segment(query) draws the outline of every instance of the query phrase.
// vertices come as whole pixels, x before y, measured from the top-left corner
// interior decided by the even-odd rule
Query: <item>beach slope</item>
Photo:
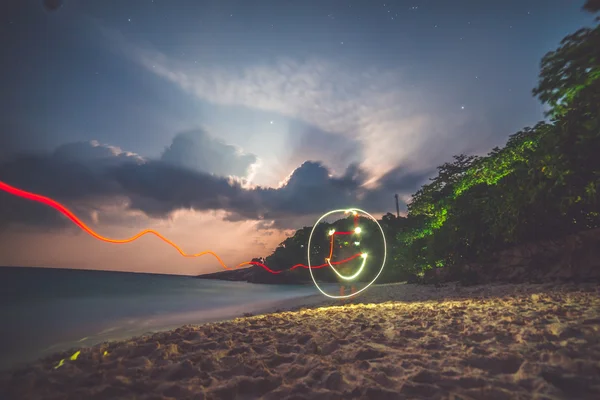
[[[3,374],[0,383],[8,399],[251,399],[338,399],[345,398],[394,399],[521,399],[533,398],[556,399],[600,399],[600,287],[594,284],[574,285],[490,285],[465,288],[454,285],[440,287],[395,284],[375,287],[363,296],[345,304],[325,302],[325,306],[236,319],[225,322],[190,326],[120,342],[113,342],[54,355],[22,369]]]

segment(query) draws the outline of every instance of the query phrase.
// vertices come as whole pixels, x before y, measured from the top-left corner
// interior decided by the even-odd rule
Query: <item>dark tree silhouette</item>
[[[587,0],[584,6],[583,7],[586,11],[594,13],[600,11],[600,0]]]

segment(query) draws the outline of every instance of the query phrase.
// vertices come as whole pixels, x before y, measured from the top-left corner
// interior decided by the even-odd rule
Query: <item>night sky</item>
[[[556,48],[563,37],[592,22],[594,17],[581,11],[582,2],[558,0],[468,0],[357,1],[243,0],[235,1],[133,0],[63,1],[60,8],[51,10],[40,1],[12,0],[0,6],[1,73],[0,118],[0,181],[61,200],[101,234],[127,237],[146,227],[158,229],[191,252],[214,249],[230,264],[268,255],[290,230],[309,225],[329,209],[358,206],[378,216],[394,209],[394,193],[404,201],[436,172],[434,168],[460,153],[484,154],[505,142],[509,135],[544,118],[542,105],[532,95],[543,54]],[[54,210],[0,193],[0,265],[28,265],[194,274],[220,269],[213,259],[189,260],[151,238],[124,247],[98,242],[75,229]]]

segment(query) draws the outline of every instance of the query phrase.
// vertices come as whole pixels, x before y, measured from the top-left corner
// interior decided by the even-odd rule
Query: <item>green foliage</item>
[[[408,206],[408,224],[412,229],[398,233],[397,241],[404,244],[394,258],[408,269],[422,271],[442,266],[451,268],[467,261],[479,260],[510,245],[564,235],[600,226],[598,194],[600,187],[600,75],[600,27],[580,29],[564,39],[557,50],[549,53],[543,58],[539,84],[533,93],[550,106],[551,123],[541,122],[533,128],[527,128],[511,136],[503,148],[495,148],[486,157],[455,155],[454,161],[438,167],[438,175],[416,192]]]
[[[545,55],[541,64],[540,80],[537,87],[533,89],[533,94],[543,102],[551,106],[550,116],[558,117],[566,112],[572,103],[576,103],[576,97],[583,90],[596,84],[600,78],[600,25],[593,28],[583,28],[563,39],[559,48]]]

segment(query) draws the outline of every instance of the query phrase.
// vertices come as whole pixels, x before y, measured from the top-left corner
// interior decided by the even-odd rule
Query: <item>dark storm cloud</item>
[[[277,189],[256,189],[266,208],[265,218],[272,219],[294,215],[309,215],[333,208],[348,207],[355,203],[357,196],[361,190],[360,186],[364,183],[362,175],[354,173],[356,167],[351,166],[342,177],[336,177],[330,176],[330,172],[322,163],[307,161],[294,171],[285,185]]]
[[[233,145],[227,144],[211,136],[203,129],[195,130],[181,133],[175,136],[170,146],[166,148],[162,155],[161,160],[165,163],[199,172],[203,172],[220,176],[236,176],[243,177],[247,175],[251,165],[257,161],[257,157],[252,154],[246,154]]]
[[[132,200],[131,206],[153,216],[162,217],[175,210],[183,208],[199,210],[221,209],[229,212],[227,219],[233,221],[248,219],[273,219],[314,214],[328,207],[350,206],[355,200],[364,176],[356,173],[356,167],[352,165],[342,177],[332,177],[329,170],[320,163],[307,161],[295,170],[281,188],[258,188],[245,189],[236,181],[173,167],[160,162],[151,162],[139,166],[129,165],[113,170],[113,174]]]
[[[121,193],[121,188],[107,173],[107,167],[140,162],[140,157],[121,152],[116,149],[83,142],[65,145],[58,148],[51,154],[21,154],[0,164],[0,180],[28,191],[36,192],[60,201],[75,202],[84,202],[117,195]],[[67,223],[66,219],[55,211],[46,206],[16,197],[0,191],[0,226],[5,226],[11,223],[20,222],[44,226],[63,225]],[[74,211],[79,211],[78,205],[74,205]]]
[[[111,166],[117,166],[128,162],[139,163],[143,162],[143,158],[133,153],[123,151],[116,147],[101,145],[95,141],[89,142],[78,142],[65,144],[58,147],[52,154],[53,158],[64,162],[76,162],[91,168],[99,168]]]
[[[131,199],[131,208],[140,210],[153,217],[165,217],[173,211],[180,209],[211,210],[224,209],[239,209],[248,193],[236,182],[226,178],[193,171],[170,165],[160,161],[151,161],[141,165],[125,165],[112,169],[110,174],[120,185],[123,193]]]
[[[54,153],[21,155],[0,165],[0,179],[9,184],[63,201],[86,215],[86,206],[108,198],[121,197],[129,199],[129,209],[139,210],[152,217],[164,218],[177,209],[222,210],[228,212],[227,220],[259,219],[276,221],[276,227],[282,228],[328,210],[357,206],[375,213],[393,209],[393,204],[383,201],[381,197],[391,195],[394,191],[411,192],[423,181],[424,175],[395,170],[384,176],[376,189],[366,190],[363,186],[368,176],[357,165],[351,164],[342,176],[333,176],[328,168],[320,162],[306,161],[291,174],[287,182],[278,188],[246,188],[236,180],[182,167],[187,162],[178,160],[173,152],[169,155],[171,162],[146,160],[134,154],[122,152],[118,149],[93,143],[74,143],[59,147]],[[1,192],[0,197],[0,222],[3,226],[16,222],[52,225],[67,221],[54,210]],[[183,150],[182,157],[188,157]]]
[[[21,154],[0,166],[0,172],[2,179],[8,183],[13,183],[26,190],[37,190],[49,196],[67,200],[74,200],[90,198],[98,196],[112,196],[120,193],[120,189],[118,185],[107,173],[108,168],[143,162],[141,158],[135,154],[123,152],[116,148],[99,145],[93,142],[79,142],[64,145],[59,147],[53,152],[49,154],[38,153]]]

